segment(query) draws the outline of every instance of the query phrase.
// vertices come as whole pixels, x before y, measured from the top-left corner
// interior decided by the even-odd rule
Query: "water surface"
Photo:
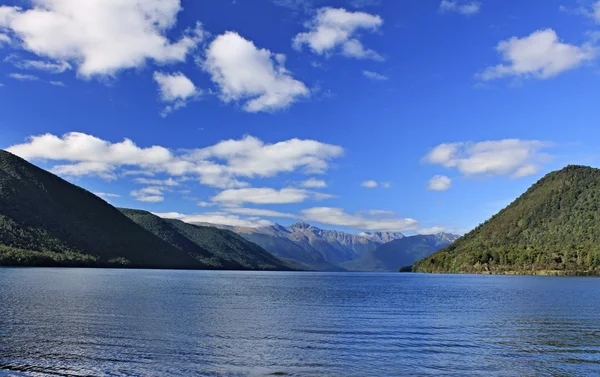
[[[0,376],[266,376],[270,375],[315,376],[600,376],[600,279],[504,276],[458,276],[402,274],[231,272],[85,269],[6,269],[0,269]]]

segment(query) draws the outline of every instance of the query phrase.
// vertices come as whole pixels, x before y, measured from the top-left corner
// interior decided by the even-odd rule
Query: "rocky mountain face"
[[[384,232],[351,234],[339,231],[322,229],[303,222],[300,222],[287,227],[277,224],[272,226],[259,228],[227,227],[248,240],[257,244],[277,256],[297,261],[319,270],[342,270],[339,264],[359,258],[383,244],[390,241],[404,238],[404,234],[397,232]]]

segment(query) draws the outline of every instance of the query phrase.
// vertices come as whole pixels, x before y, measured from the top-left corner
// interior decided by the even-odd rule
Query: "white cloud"
[[[387,182],[382,182],[381,185],[382,188],[387,189],[391,188],[391,183]]]
[[[362,182],[361,186],[367,188],[374,188],[378,187],[378,183],[376,181],[372,180],[368,180],[363,182]]]
[[[203,69],[211,75],[213,81],[219,86],[221,99],[225,102],[238,101],[245,101],[243,108],[248,112],[274,111],[282,109],[297,101],[298,99],[309,95],[309,89],[301,82],[294,79],[285,67],[285,55],[275,54],[268,50],[257,48],[252,41],[245,39],[235,32],[226,32],[215,39],[206,50],[206,58],[202,64]]]
[[[10,44],[11,42],[11,38],[7,35],[3,33],[0,33],[0,46],[1,48],[3,44]]]
[[[566,6],[560,6],[558,10],[565,12],[585,16],[591,19],[600,24],[600,0],[596,0],[591,6],[587,6],[581,5],[574,8],[570,8]],[[577,2],[580,4],[582,2]]]
[[[486,81],[512,76],[522,78],[532,77],[542,79],[551,78],[561,73],[575,68],[585,62],[594,58],[596,54],[594,48],[589,45],[577,46],[564,43],[560,41],[555,31],[551,29],[537,31],[526,37],[522,38],[515,37],[500,42],[496,48],[501,55],[505,63],[489,67],[475,76],[480,79]]]
[[[368,210],[370,211],[366,211],[366,213],[372,216],[391,216],[395,215],[395,213],[394,211],[384,210]]]
[[[235,207],[230,207],[225,209],[226,212],[237,214],[253,216],[266,217],[289,218],[294,219],[299,217],[293,214],[270,210],[253,208]]]
[[[159,187],[147,187],[139,190],[133,190],[130,194],[138,201],[154,203],[164,202],[163,189]]]
[[[48,81],[48,83],[54,86],[65,87],[67,86],[61,81]]]
[[[231,189],[223,191],[211,198],[211,201],[228,204],[241,204],[245,203],[264,204],[277,204],[300,203],[312,196],[314,196],[312,192],[303,189],[289,188],[285,188],[278,190],[270,188],[242,188],[240,189]]]
[[[463,2],[456,0],[442,0],[440,4],[439,10],[442,12],[456,12],[467,16],[476,14],[480,12],[481,8],[481,3],[477,2]]]
[[[429,180],[428,185],[428,190],[433,191],[445,191],[449,190],[452,186],[452,181],[449,177],[441,175],[436,175]]]
[[[385,81],[388,80],[388,77],[384,75],[375,72],[364,70],[363,71],[363,75],[368,78],[375,80],[381,81]]]
[[[119,70],[143,66],[148,59],[161,64],[184,61],[189,52],[206,37],[200,25],[186,31],[178,41],[172,42],[164,35],[176,25],[176,16],[181,9],[180,0],[126,0],[116,1],[94,0],[32,0],[32,7],[28,9],[5,6],[0,6],[0,26],[9,29],[21,42],[22,48],[39,56],[56,60],[67,61],[77,64],[79,74],[85,77],[116,74]]]
[[[162,113],[163,117],[175,110],[186,106],[188,100],[195,98],[202,94],[202,93],[187,76],[180,72],[178,72],[171,74],[167,74],[160,72],[155,72],[153,77],[159,88],[159,92],[161,100],[170,104],[165,107]]]
[[[75,164],[65,165],[56,165],[50,170],[55,174],[67,176],[76,177],[91,175],[95,175],[106,180],[114,180],[117,178],[114,172],[114,166],[103,162],[80,162]]]
[[[62,73],[73,68],[71,66],[68,62],[63,61],[55,62],[36,60],[16,60],[10,59],[15,67],[22,69],[29,70],[39,70],[44,71],[55,74]]]
[[[205,223],[219,225],[223,225],[239,227],[247,227],[254,228],[275,225],[272,222],[255,217],[243,218],[236,215],[220,212],[212,212],[200,214],[194,214],[188,215],[175,212],[171,212],[167,213],[153,213],[157,216],[170,219],[176,219],[193,224],[201,224]]]
[[[173,187],[178,186],[181,184],[172,178],[170,178],[163,180],[153,179],[143,178],[139,177],[141,178],[136,178],[135,177],[134,182],[141,184],[157,186],[164,186]]]
[[[534,174],[539,164],[548,160],[550,156],[540,151],[545,148],[552,147],[551,143],[534,140],[507,139],[495,141],[487,141],[476,143],[463,143],[441,144],[434,148],[423,158],[423,162],[433,164],[441,165],[448,168],[455,168],[466,175],[511,175],[516,178]]]
[[[35,81],[39,80],[39,77],[32,75],[28,74],[12,73],[8,75],[10,77],[17,80],[22,81]]]
[[[378,31],[383,24],[383,20],[380,16],[362,12],[350,12],[342,8],[334,8],[326,7],[318,10],[314,18],[305,24],[309,31],[296,35],[293,41],[294,49],[301,50],[305,44],[315,53],[319,55],[329,55],[336,52],[348,57],[360,59],[365,59],[384,60],[382,56],[375,51],[365,48],[360,40],[359,31],[364,30],[372,32]]]
[[[75,175],[98,175],[105,178],[114,179],[118,168],[133,168],[137,170],[125,170],[121,175],[164,173],[171,177],[194,176],[203,184],[221,188],[231,188],[248,186],[247,182],[238,181],[238,178],[272,177],[284,173],[299,172],[309,174],[322,174],[329,168],[329,161],[342,155],[344,151],[341,147],[312,140],[292,139],[272,144],[267,144],[251,136],[247,136],[239,140],[226,140],[205,148],[183,151],[177,154],[162,146],[141,148],[128,138],[116,144],[87,134],[72,132],[59,137],[51,134],[30,137],[26,143],[11,146],[8,151],[26,159],[40,159],[56,161],[67,161],[73,164],[61,166],[63,173],[67,171]]]
[[[339,208],[320,207],[306,209],[301,211],[302,216],[305,220],[330,225],[346,227],[359,230],[372,231],[380,231],[401,232],[418,228],[418,222],[413,219],[403,219],[388,217],[383,218],[379,217],[367,217],[360,215],[353,215],[345,213],[343,209]]]
[[[303,181],[300,185],[305,188],[323,188],[327,187],[327,183],[323,180],[319,180],[315,178],[310,178],[310,179]]]
[[[197,205],[201,207],[210,207],[215,206],[218,204],[213,202],[200,201],[196,203],[198,204]]]
[[[97,192],[93,193],[97,196],[104,198],[116,198],[120,197],[120,195],[111,193]]]
[[[433,227],[429,228],[423,228],[416,230],[416,233],[420,235],[431,235],[441,233],[446,231],[446,229],[442,227]]]

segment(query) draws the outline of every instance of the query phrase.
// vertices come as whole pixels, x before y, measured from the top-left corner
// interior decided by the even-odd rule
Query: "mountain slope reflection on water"
[[[527,376],[594,376],[600,369],[600,331],[598,327],[600,308],[600,286],[597,279],[573,278],[333,273],[180,271],[80,269],[0,269],[0,375],[137,376],[260,376],[274,374],[300,376]]]

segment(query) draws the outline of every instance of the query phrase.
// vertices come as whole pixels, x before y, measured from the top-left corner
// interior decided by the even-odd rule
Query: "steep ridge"
[[[8,152],[0,150],[0,265],[48,266],[112,266],[183,268],[202,268],[206,266],[138,226],[115,208],[93,194],[62,179]]]
[[[163,219],[147,211],[128,209],[120,209],[124,214],[145,229],[172,245],[212,268],[223,269],[286,270],[292,269],[289,265],[255,244],[246,240],[232,231],[211,227],[188,224],[178,220]]]
[[[446,248],[415,264],[413,270],[420,272],[453,273],[499,273],[577,275],[600,275],[600,169],[581,166],[569,166],[561,170],[550,173],[540,180],[506,208]]]

